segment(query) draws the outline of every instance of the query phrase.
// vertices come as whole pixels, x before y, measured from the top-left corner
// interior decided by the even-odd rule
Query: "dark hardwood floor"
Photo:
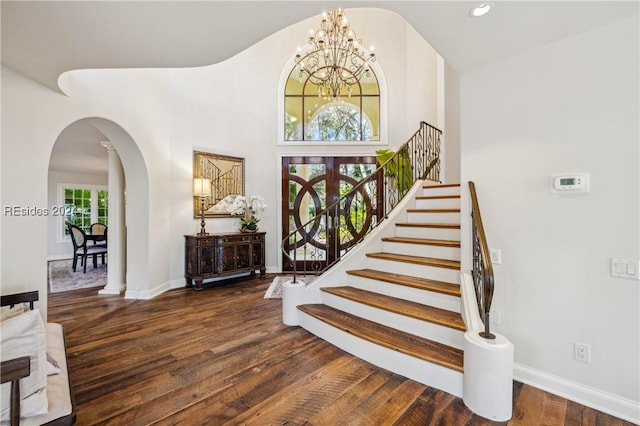
[[[62,323],[65,329],[70,369],[78,406],[78,425],[198,425],[250,424],[259,425],[483,425],[496,424],[472,414],[458,398],[376,367],[352,356],[298,327],[288,327],[281,323],[281,300],[262,298],[272,277],[241,279],[211,286],[200,292],[187,289],[172,290],[147,301],[127,300],[119,296],[97,296],[97,288],[49,294],[48,321]],[[515,381],[514,386],[514,413],[509,425],[631,425],[618,419]]]

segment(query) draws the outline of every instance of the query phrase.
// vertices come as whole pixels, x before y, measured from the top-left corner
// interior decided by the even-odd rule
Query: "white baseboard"
[[[65,254],[59,254],[57,255],[49,255],[47,259],[47,261],[67,260],[71,260],[73,259],[73,255]]]
[[[182,279],[175,279],[170,281],[169,289],[171,290],[175,289],[184,288],[186,287],[186,282],[185,278],[180,278]]]
[[[544,372],[520,364],[514,363],[513,373],[516,380],[589,407],[603,412],[624,420],[640,425],[640,402],[631,400],[623,397],[587,386]]]
[[[185,278],[180,278],[169,281],[158,286],[151,290],[129,289],[128,287],[125,293],[125,298],[130,299],[144,299],[142,300],[150,299],[166,291],[185,287],[186,283]],[[216,278],[211,280],[207,280],[207,283],[228,279],[230,278],[246,276],[246,273],[240,273],[237,275],[228,276]],[[265,273],[277,273],[279,272],[277,267],[268,267]]]
[[[122,284],[117,288],[110,288],[107,286],[100,290],[98,292],[99,295],[119,295],[123,292],[126,291],[126,284]]]
[[[134,288],[132,289],[128,287],[124,295],[125,299],[133,299],[148,300],[170,289],[170,282],[165,282],[151,289],[144,289]]]

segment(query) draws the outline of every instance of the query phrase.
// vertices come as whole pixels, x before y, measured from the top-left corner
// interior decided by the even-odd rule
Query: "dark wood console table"
[[[265,232],[246,233],[239,232],[235,233],[227,233],[202,235],[185,235],[185,269],[186,287],[192,287],[195,280],[195,290],[202,290],[203,280],[248,272],[254,276],[256,270],[260,270],[260,277],[264,276],[266,271],[265,258]]]

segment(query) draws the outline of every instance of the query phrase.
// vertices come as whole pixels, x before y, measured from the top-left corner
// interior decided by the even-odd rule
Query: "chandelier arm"
[[[338,9],[324,13],[319,29],[310,35],[308,43],[311,47],[308,53],[302,58],[299,52],[296,56],[296,62],[299,66],[299,77],[307,76],[308,81],[317,86],[319,96],[331,96],[335,98],[340,97],[345,86],[351,95],[352,86],[359,83],[361,77],[370,75],[368,64],[375,61],[375,55],[371,52],[367,58],[367,52],[362,46],[362,42],[351,29],[343,9]]]

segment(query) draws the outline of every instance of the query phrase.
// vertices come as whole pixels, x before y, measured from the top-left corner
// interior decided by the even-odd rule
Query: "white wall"
[[[193,218],[191,187],[193,149],[244,157],[246,168],[246,193],[263,195],[269,207],[261,216],[260,228],[267,232],[267,267],[274,272],[278,269],[280,235],[279,230],[280,156],[296,153],[373,154],[376,146],[279,146],[277,128],[279,95],[277,87],[283,68],[295,52],[298,45],[306,41],[309,28],[318,26],[319,18],[315,17],[271,36],[225,62],[211,66],[191,69],[133,70],[80,70],[68,72],[61,77],[60,83],[67,96],[56,93],[9,70],[2,70],[2,204],[35,205],[46,207],[48,203],[47,168],[52,147],[62,130],[77,120],[94,117],[96,127],[109,138],[121,157],[125,171],[127,188],[127,253],[140,257],[127,262],[128,297],[151,297],[159,292],[184,283],[184,235],[199,231],[199,220]],[[420,91],[407,90],[406,80],[409,73],[436,81],[434,51],[395,13],[377,9],[355,9],[347,11],[353,27],[365,42],[375,44],[379,65],[383,68],[388,91],[388,133],[390,146],[399,146],[419,127],[418,118],[435,123],[438,113],[429,95],[435,84],[419,83]],[[37,289],[46,296],[46,285],[47,227],[47,218],[2,218],[2,285],[9,290]],[[209,219],[207,231],[233,231],[237,229],[237,219]],[[30,171],[30,179],[15,179],[26,171]],[[415,116],[416,122],[407,124],[407,115]],[[389,30],[381,37],[378,30],[381,26]],[[21,254],[28,250],[33,256],[28,258]],[[397,46],[412,46],[410,52]]]
[[[443,148],[445,157],[444,166],[444,178],[443,182],[451,183],[460,182],[460,80],[459,76],[446,62],[444,65],[444,84],[445,88],[444,115],[443,138],[444,144]]]
[[[411,134],[401,134],[396,137],[403,144],[417,129],[417,125],[422,121],[426,121],[433,126],[443,130],[439,122],[438,95],[438,53],[426,45],[425,41],[411,26],[407,25],[404,45],[406,50],[402,53],[407,57],[407,64],[402,91],[392,90],[397,96],[399,92],[406,103],[405,107],[406,113],[405,129],[410,130]]]
[[[108,187],[108,178],[104,175],[82,174],[50,171],[48,174],[48,201],[47,205],[50,211],[48,218],[48,249],[47,251],[49,260],[62,259],[70,259],[73,255],[73,247],[70,239],[66,241],[59,241],[60,228],[64,220],[61,221],[61,216],[53,214],[52,206],[61,206],[64,200],[59,200],[59,184],[99,185]]]
[[[639,281],[610,277],[609,257],[640,259],[639,200],[639,25],[637,16],[493,64],[461,76],[461,151],[463,181],[475,180],[490,247],[502,249],[502,265],[495,265],[497,287],[494,309],[501,311],[501,325],[494,328],[515,344],[516,376],[547,386],[558,393],[561,388],[575,398],[583,390],[585,395],[614,395],[619,407],[628,404],[637,421],[640,393],[640,304]],[[591,193],[580,196],[561,196],[550,193],[549,176],[554,172],[590,172]],[[591,364],[573,360],[573,341],[591,345]],[[465,224],[463,245],[469,247],[469,225]],[[468,254],[464,260],[465,270],[470,267]]]
[[[8,216],[4,210],[5,206],[33,207],[44,209],[48,207],[48,193],[47,184],[50,153],[57,136],[65,128],[72,106],[71,100],[2,67],[2,98],[1,155],[2,215],[2,269],[0,279],[3,294],[32,290],[39,290],[41,307],[47,304],[47,216]],[[41,309],[45,317],[47,309]]]

